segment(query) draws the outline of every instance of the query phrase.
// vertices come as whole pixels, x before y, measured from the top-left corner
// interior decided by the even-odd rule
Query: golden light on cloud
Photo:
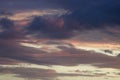
[[[59,42],[63,43],[65,42],[65,43],[73,45],[75,49],[79,49],[82,50],[95,52],[104,54],[105,55],[111,56],[115,56],[115,57],[119,55],[120,53],[120,48],[119,50],[120,46],[120,45],[111,43],[99,43],[87,42],[83,42],[71,40],[62,40]],[[29,41],[25,42],[21,42],[20,45],[23,46],[30,47],[38,49],[49,52],[58,52],[63,50],[57,47],[60,46],[64,46],[69,48],[71,46],[64,44],[66,45],[60,44],[62,45],[58,44],[49,44],[51,45],[46,44],[44,44],[50,40],[43,41],[41,40],[37,40],[37,42],[29,43]],[[56,41],[58,42],[60,41]]]
[[[28,47],[37,48],[41,48],[43,46],[33,44],[27,43],[19,43],[22,45]]]
[[[33,10],[21,11],[17,11],[16,14],[15,12],[13,16],[9,16],[10,19],[12,20],[19,21],[23,20],[27,20],[35,16],[39,16],[50,15],[62,15],[68,12],[66,11],[68,10],[60,9],[55,10],[57,9],[48,9],[46,10]]]
[[[93,79],[100,79],[105,80],[107,79],[112,80],[112,79],[116,80],[120,79],[119,72],[120,74],[120,70],[119,69],[107,68],[101,68],[93,66],[89,64],[82,64],[75,66],[66,66],[54,65],[50,66],[42,65],[33,64],[25,63],[21,63],[17,65],[0,65],[0,67],[2,67],[4,69],[9,68],[8,71],[11,69],[16,68],[18,69],[23,68],[30,69],[28,70],[35,69],[39,69],[37,70],[41,69],[50,70],[54,71],[54,76],[55,75],[58,75],[56,78],[60,80],[66,79],[73,80],[73,79],[78,80],[83,80],[84,77],[84,80]],[[49,73],[53,73],[53,72],[51,72]],[[4,76],[3,74],[2,77]]]
[[[105,54],[111,56],[118,56],[116,55],[120,54],[120,45],[116,43],[104,43],[100,42],[102,43],[92,42],[85,42],[81,41],[83,42],[79,41],[71,40],[66,40],[66,42],[73,44],[77,49],[81,49],[91,51],[95,51],[96,52]],[[110,54],[106,54],[105,50],[111,50],[110,51]],[[111,53],[111,51],[112,51],[112,52]],[[109,52],[109,51],[108,51],[108,52]]]
[[[58,52],[62,50],[58,48],[57,49],[57,45],[49,45],[41,43],[20,43],[20,45],[27,47],[35,48],[49,53],[54,52]]]

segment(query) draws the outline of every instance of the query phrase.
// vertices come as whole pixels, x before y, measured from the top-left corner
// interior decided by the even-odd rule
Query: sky
[[[114,80],[119,80],[120,78],[120,32],[120,0],[0,0],[0,80],[58,80]]]

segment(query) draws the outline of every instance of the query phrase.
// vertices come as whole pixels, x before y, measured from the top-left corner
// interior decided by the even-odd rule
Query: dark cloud
[[[120,57],[120,54],[117,56]]]
[[[47,17],[49,18],[39,17],[35,17],[31,23],[30,22],[30,27],[29,25],[27,29],[29,34],[30,31],[30,33],[34,33],[36,36],[36,37],[40,38],[44,37],[49,38],[62,39],[71,37],[73,33],[73,32],[74,31],[69,28],[65,26],[67,26],[65,22],[64,23],[64,19],[60,18],[56,18],[52,17],[54,18],[51,18]]]
[[[12,35],[10,34],[14,32],[13,31],[14,24],[13,21],[10,20],[6,18],[2,18],[0,21],[0,24],[2,32],[0,34],[0,38],[9,38],[13,36],[13,33]]]
[[[15,29],[14,21],[11,20],[7,18],[3,18],[1,19],[0,20],[0,31],[1,29],[0,35],[0,39],[18,39],[23,37],[25,36],[20,34],[23,33],[16,30]]]
[[[15,60],[20,60],[22,62],[30,62],[35,63],[33,62],[38,62],[38,61],[33,59],[34,57],[34,53],[39,54],[39,53],[43,54],[42,51],[40,51],[36,49],[31,48],[23,47],[17,44],[20,44],[18,43],[14,40],[13,41],[11,40],[6,40],[8,41],[2,40],[4,41],[0,41],[0,47],[1,51],[0,49],[0,55],[1,57]]]
[[[14,65],[18,63],[19,63],[19,61],[14,59],[4,58],[5,57],[0,57],[0,64],[4,64],[2,65],[7,64]]]
[[[84,25],[79,23],[79,21],[76,22],[76,21],[71,18],[72,19],[67,18],[63,18],[65,17],[63,16],[59,17],[52,17],[48,18],[44,17],[35,17],[33,20],[28,26],[26,30],[27,30],[28,34],[32,35],[37,38],[42,38],[59,39],[76,39],[81,41],[96,42],[102,42],[106,40],[112,42],[117,42],[119,41],[120,33],[119,34],[120,27],[118,26],[112,26],[114,25],[110,26],[106,25],[100,26],[92,26],[84,24]]]
[[[2,8],[6,8],[17,9],[15,10],[20,9],[37,9],[45,7],[48,9],[49,8],[61,8],[70,10],[72,13],[70,15],[66,16],[67,20],[70,20],[78,22],[81,24],[89,25],[94,26],[99,26],[107,24],[108,25],[116,25],[120,23],[119,21],[120,15],[119,16],[120,12],[119,10],[120,8],[120,1],[116,0],[71,0],[73,1],[65,0],[67,1],[61,0],[50,0],[52,1],[46,0],[31,0],[27,1],[29,0],[23,0],[25,1],[21,0],[22,1],[16,0],[10,1],[6,0],[2,0],[0,4],[1,8],[4,7]],[[87,27],[90,28],[92,27]]]
[[[7,18],[3,18],[0,20],[0,24],[2,27],[2,29],[9,30],[13,29],[11,28],[14,27],[14,25],[13,21],[12,21]]]
[[[82,31],[83,32],[86,30],[90,30],[92,31],[94,29],[102,30],[105,34],[108,34],[114,37],[119,37],[120,34],[118,33],[112,32],[114,31],[109,31],[108,28],[111,28],[116,29],[116,27],[117,26],[120,31],[120,26],[119,28],[120,22],[120,10],[119,12],[120,6],[120,1],[116,0],[84,0],[76,0],[72,1],[66,0],[67,1],[59,0],[61,1],[55,0],[53,0],[54,5],[55,4],[58,4],[62,6],[62,8],[66,9],[72,12],[70,14],[66,14],[62,16],[61,17],[64,22],[62,28],[57,28],[60,26],[56,25],[54,25],[50,23],[45,23],[47,22],[43,20],[42,19],[40,23],[40,20],[37,21],[36,17],[35,19],[33,21],[31,27],[30,25],[31,30],[36,28],[36,31],[42,32],[44,34],[48,37],[57,38],[69,38],[75,36],[75,31],[80,33],[76,34],[80,36]],[[36,22],[35,21],[35,20],[36,18]],[[45,27],[40,27],[43,26]],[[40,19],[42,18],[38,18]],[[53,23],[55,24],[55,22]]]
[[[22,36],[31,35],[37,38],[42,38],[59,39],[57,40],[64,39],[68,39],[77,35],[77,40],[82,40],[87,42],[91,41],[95,42],[96,41],[104,41],[107,37],[107,41],[115,41],[119,42],[120,34],[119,29],[120,31],[120,26],[119,28],[120,22],[120,10],[119,12],[120,6],[120,1],[116,0],[65,0],[67,1],[59,0],[52,0],[51,2],[46,0],[44,1],[40,0],[36,0],[36,2],[33,0],[18,1],[15,0],[11,2],[7,0],[1,0],[0,7],[3,8],[3,7],[12,10],[12,8],[16,10],[20,8],[21,9],[34,9],[43,8],[45,4],[49,4],[48,1],[51,4],[58,4],[59,2],[59,6],[64,9],[71,11],[71,13],[70,14],[66,14],[59,17],[57,16],[48,16],[40,17],[42,16],[35,17],[29,25],[27,25],[27,29],[25,26],[25,30],[28,32],[23,34],[22,34],[15,30],[15,27],[14,22],[7,18],[4,18],[0,20],[0,39],[4,39],[6,41],[0,41],[0,59],[1,59],[0,63],[3,64],[11,64],[15,63],[18,61],[22,62],[26,62],[45,65],[64,65],[71,66],[81,64],[89,64],[100,63],[100,65],[95,65],[101,67],[105,67],[120,68],[120,64],[119,63],[120,59],[119,57],[115,58],[113,57],[107,56],[93,52],[75,49],[74,46],[69,44],[71,47],[69,48],[65,46],[62,46],[62,43],[58,43],[51,42],[45,43],[48,45],[55,44],[60,46],[56,47],[63,50],[60,52],[47,53],[39,49],[30,48],[21,46],[13,40],[13,43],[12,41],[6,39],[18,39]],[[10,15],[9,13],[5,12],[0,12],[0,15]],[[47,5],[47,9],[51,6],[51,5]],[[102,32],[96,32],[93,30],[97,30]],[[52,5],[53,6],[58,6],[56,5]],[[24,32],[25,31],[20,31],[20,32]],[[91,32],[86,32],[89,31]]]
[[[108,73],[97,73],[93,75],[83,74],[81,74],[86,72],[82,72],[82,71],[78,73],[80,74],[71,73],[73,74],[69,73],[56,73],[56,71],[49,69],[43,69],[29,68],[19,68],[21,67],[15,68],[8,68],[0,67],[0,74],[10,74],[8,73],[13,74],[17,74],[13,77],[17,77],[18,78],[19,77],[24,79],[35,80],[39,79],[44,80],[58,80],[57,77],[71,77],[75,76],[73,77],[77,76],[75,77],[80,76],[94,77],[99,76],[99,77],[102,76],[106,75]],[[92,70],[91,73],[93,73]]]
[[[14,14],[5,10],[0,10],[0,16],[12,16]]]
[[[105,53],[108,53],[113,54],[113,51],[111,50],[104,50]]]
[[[1,51],[0,49],[0,54],[1,58],[5,58],[14,60],[18,61],[22,63],[22,62],[26,62],[31,63],[43,65],[59,65],[68,66],[72,66],[80,64],[92,64],[97,63],[99,64],[94,66],[103,67],[120,68],[119,66],[119,62],[120,58],[114,57],[112,57],[98,53],[93,52],[89,51],[80,50],[79,48],[79,50],[71,47],[70,48],[63,46],[64,47],[59,46],[62,51],[48,53],[41,50],[42,49],[36,49],[27,47],[19,46],[21,45],[12,44],[12,42],[10,43],[5,42],[4,45],[2,42],[0,47]],[[2,62],[4,62],[3,60]],[[11,44],[13,45],[10,45]]]
[[[16,0],[10,1],[6,0],[2,0],[0,4],[1,8],[4,7],[0,13],[0,14],[9,15],[11,14],[8,12],[12,12],[12,8],[13,9],[18,10],[25,9],[22,11],[32,9],[32,10],[45,9],[52,8],[50,9],[56,8],[65,9],[71,12],[71,13],[60,16],[62,17],[58,17],[52,16],[51,18],[41,17],[35,17],[31,23],[30,23],[28,28],[27,29],[28,33],[34,34],[35,37],[40,38],[46,38],[61,39],[70,38],[75,36],[77,36],[73,34],[81,35],[81,32],[83,32],[86,30],[90,30],[92,31],[94,29],[103,30],[104,33],[112,36],[112,39],[117,39],[114,37],[119,37],[120,33],[117,33],[113,31],[109,31],[108,28],[109,25],[109,28],[113,28],[115,30],[117,29],[113,27],[118,26],[117,30],[120,30],[119,24],[120,14],[119,16],[120,10],[119,12],[120,6],[119,7],[120,1],[116,0],[71,0],[73,1],[65,0],[67,1],[61,0],[50,0],[52,1],[46,0],[35,0],[37,1],[29,0],[20,0],[22,1]],[[13,32],[12,35],[16,33],[18,32]],[[7,33],[5,34],[10,34],[8,33]],[[78,33],[75,32],[80,32]],[[9,11],[10,9],[11,11]],[[10,29],[9,31],[11,31]],[[89,35],[88,37],[90,37]],[[14,14],[14,11],[13,12]]]
[[[34,80],[38,79],[45,80],[53,80],[56,76],[56,72],[54,70],[46,69],[42,69],[28,68],[6,68],[0,67],[0,74],[6,74],[10,73],[11,74],[16,74],[15,78],[16,77],[19,77],[25,79]]]
[[[67,16],[68,20],[70,19],[71,20],[76,21],[82,24],[88,25],[95,26],[96,29],[96,26],[99,26],[107,24],[108,25],[116,25],[118,24],[119,26],[120,21],[119,23],[120,19],[119,21],[120,16],[119,13],[120,13],[119,8],[120,10],[120,1],[116,0],[89,0],[91,1],[87,0],[76,0],[72,1],[66,0],[67,1],[65,1],[62,0],[57,2],[61,2],[61,6],[62,5],[66,8],[71,10],[72,12],[71,14]]]
[[[104,29],[96,29],[92,30],[94,29],[90,30],[83,30],[79,32],[77,32],[77,35],[71,37],[71,39],[76,40],[82,42],[80,41],[87,42],[91,42],[95,43],[93,42],[102,43],[100,42],[105,43],[114,43],[118,44],[120,40],[120,38],[119,33],[120,35],[119,31],[119,27],[118,29],[114,27],[112,28],[109,29],[111,30],[107,29],[102,30]]]
[[[108,37],[110,35],[112,38],[109,40],[114,39],[118,40],[119,38],[120,33],[117,32],[120,32],[116,30],[120,30],[120,26],[119,28],[120,22],[120,14],[119,16],[120,12],[119,10],[120,8],[120,1],[116,0],[77,0],[71,1],[67,0],[65,1],[61,0],[57,2],[62,5],[65,9],[67,9],[71,11],[71,14],[67,15],[65,15],[63,16],[68,28],[79,32],[78,35],[81,35],[81,32],[86,32],[84,31],[86,30],[90,30],[92,31],[93,29],[102,30],[103,33],[107,34]],[[92,37],[90,36],[89,36],[87,37]],[[116,39],[117,37],[118,39]],[[115,40],[112,40],[113,41]]]

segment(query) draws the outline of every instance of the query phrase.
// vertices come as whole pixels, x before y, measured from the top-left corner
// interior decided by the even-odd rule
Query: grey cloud
[[[63,39],[71,37],[73,34],[73,30],[67,27],[65,26],[67,26],[66,23],[65,23],[63,18],[59,17],[56,18],[52,17],[54,18],[49,18],[47,19],[43,17],[38,16],[37,18],[36,16],[27,28],[26,30],[28,30],[28,33],[36,34],[37,39],[38,38],[42,38],[41,34],[42,32],[43,38],[59,39]]]
[[[60,0],[62,1],[58,1],[60,5],[61,2],[61,6],[62,5],[66,8],[72,10],[73,12],[72,14],[68,16],[68,21],[69,19],[71,20],[75,20],[81,23],[89,25],[89,24],[93,26],[96,25],[100,26],[99,25],[109,24],[107,25],[116,24],[114,25],[119,24],[119,20],[120,14],[119,16],[119,11],[120,5],[119,7],[120,1],[116,0],[90,0],[92,1],[86,0],[76,0],[72,1],[66,0],[67,1]],[[99,28],[95,26],[94,28]],[[91,27],[86,27],[89,28],[93,28]]]
[[[102,42],[111,43],[115,43],[119,44],[119,40],[120,42],[119,37],[120,39],[119,33],[115,33],[118,32],[116,31],[120,29],[113,29],[115,30],[111,29],[111,31],[109,31],[106,29],[102,30],[104,29],[95,29],[93,30],[88,30],[80,32],[77,32],[77,35],[71,38],[71,39],[85,42]]]
[[[1,10],[0,8],[0,16],[5,16],[3,17],[7,16],[5,17],[9,16],[12,16],[14,14],[6,10]]]
[[[13,59],[2,57],[0,57],[0,64],[2,65],[7,64],[14,65],[20,62],[21,61]]]
[[[64,49],[60,47],[63,51],[57,52],[55,52],[49,53],[41,51],[43,50],[31,48],[25,47],[18,45],[17,46],[14,42],[14,45],[10,45],[7,43],[2,44],[4,43],[2,43],[1,47],[0,45],[1,50],[0,51],[0,55],[2,58],[6,58],[16,60],[20,62],[25,62],[37,64],[44,65],[58,65],[71,66],[81,64],[92,64],[96,66],[103,67],[109,67],[116,68],[120,68],[119,66],[119,62],[120,58],[116,58],[101,54],[93,52],[81,50],[75,49],[74,47],[68,48],[67,47],[63,46],[64,47],[65,47]],[[100,64],[95,64],[93,63],[98,63]]]
[[[65,0],[67,1],[61,0],[50,0],[52,1],[46,0],[35,0],[37,1],[30,0],[28,4],[28,1],[26,0],[22,1],[24,0],[18,1],[20,0],[15,0],[11,2],[7,0],[1,0],[2,4],[0,6],[3,7],[8,7],[9,10],[9,7],[13,7],[17,10],[16,8],[20,8],[18,9],[24,8],[25,10],[34,9],[32,10],[37,10],[40,8],[45,9],[45,8],[42,7],[50,8],[58,8],[65,9],[71,11],[71,14],[63,15],[57,19],[55,17],[54,19],[52,23],[50,23],[50,20],[51,20],[54,18],[50,19],[46,19],[39,17],[35,17],[33,21],[27,26],[30,26],[26,29],[24,30],[27,30],[29,34],[30,35],[34,34],[34,37],[41,38],[61,39],[68,39],[72,37],[76,36],[76,31],[77,32],[79,32],[77,35],[81,35],[81,34],[87,30],[91,30],[92,31],[95,29],[99,30],[103,30],[104,33],[108,34],[108,36],[110,35],[113,37],[107,38],[113,41],[116,40],[118,40],[120,36],[119,37],[120,33],[116,33],[115,31],[111,31],[105,26],[109,26],[109,28],[114,28],[112,29],[120,31],[119,22],[120,24],[119,16],[120,18],[119,12],[120,14],[119,10],[120,6],[119,7],[120,1],[116,0],[90,0],[92,1],[86,0],[71,0],[73,1]],[[2,11],[1,14],[9,14],[5,11]],[[17,33],[18,32],[13,32],[12,35]],[[65,23],[62,25],[62,21]],[[92,36],[88,36],[89,39]],[[115,27],[117,24],[118,28]],[[48,7],[48,6],[52,6],[53,7]],[[10,33],[6,33],[6,35],[8,34]],[[41,6],[39,5],[42,4]],[[31,6],[32,4],[32,8]],[[9,31],[11,31],[10,29]],[[26,35],[25,33],[24,35]],[[10,35],[9,37],[11,37]],[[43,6],[44,5],[46,6]],[[61,19],[61,22],[60,21]]]
[[[17,68],[8,68],[0,67],[0,74],[17,74],[13,77],[22,78],[26,80],[28,79],[31,80],[39,80],[37,79],[44,80],[59,80],[58,77],[78,77],[82,76],[91,77],[102,77],[106,76],[108,78],[110,77],[106,75],[110,72],[102,73],[100,73],[96,71],[80,71],[80,72],[76,74],[77,73],[57,73],[56,71],[49,69],[43,69],[29,68],[19,68],[21,67]],[[113,74],[118,75],[119,75],[119,73],[113,72]],[[92,74],[87,74],[90,73]]]
[[[39,79],[44,80],[54,80],[54,79],[56,76],[56,72],[54,70],[44,69],[28,68],[8,68],[0,67],[0,74],[17,74],[13,77],[18,77],[22,78],[26,80],[28,79],[31,80],[35,80]]]
[[[17,31],[15,28],[14,21],[11,20],[7,18],[4,18],[0,19],[0,28],[2,31],[0,33],[0,39],[19,39],[24,37],[26,35],[23,35],[23,32]]]

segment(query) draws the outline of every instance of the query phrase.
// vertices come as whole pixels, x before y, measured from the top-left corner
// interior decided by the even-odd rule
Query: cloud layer
[[[104,75],[107,79],[111,79],[116,76],[120,75],[115,69],[120,69],[120,63],[119,65],[120,57],[120,45],[119,47],[120,41],[120,1],[116,0],[50,0],[1,0],[0,3],[0,74],[17,74],[13,77],[16,77],[33,80],[35,79],[48,80],[64,80],[62,79],[68,80],[72,79],[73,80],[78,78],[78,80],[82,77],[86,78],[88,77],[92,77],[103,80]],[[53,69],[43,69],[24,67],[26,66],[20,67],[13,67],[22,63],[36,64],[40,66],[40,65],[49,67],[59,68],[59,72],[60,71],[64,70],[59,67],[63,66],[65,71],[72,67],[73,71],[71,70],[67,73],[63,72],[59,73]],[[93,72],[88,70],[80,71],[76,66],[81,64],[85,64],[83,65],[91,64],[92,66],[99,67],[99,69],[106,70],[107,73],[101,73],[101,71],[97,70],[92,67]],[[8,65],[12,65],[12,68],[9,68]],[[111,73],[107,70],[114,70]],[[7,64],[7,67],[3,66]],[[82,74],[86,72],[88,74]],[[110,74],[112,76],[106,76]],[[84,68],[89,68],[81,66]],[[91,75],[92,72],[94,75]]]
[[[120,68],[118,63],[120,58],[111,57],[106,55],[101,54],[89,51],[85,51],[83,50],[77,49],[73,47],[68,44],[69,47],[68,47],[64,45],[54,44],[59,46],[55,46],[58,48],[55,48],[53,47],[53,49],[60,49],[60,51],[53,52],[52,50],[52,48],[50,48],[48,48],[53,46],[53,44],[52,44],[49,46],[49,44],[42,48],[38,48],[37,50],[37,48],[27,47],[18,45],[18,43],[14,44],[5,42],[3,43],[2,41],[0,48],[1,48],[0,53],[1,59],[2,57],[4,61],[4,58],[9,60],[10,59],[17,61],[16,63],[18,63],[20,60],[21,64],[22,62],[35,63],[33,64],[47,65],[59,65],[68,66],[66,65],[71,66],[81,64],[92,64],[96,66],[103,67],[109,67],[116,68]],[[47,51],[46,51],[42,50],[45,48],[47,50]],[[50,51],[50,49],[51,49],[52,52],[46,52],[49,51]],[[93,63],[98,63],[98,65],[97,65]],[[41,46],[43,45],[45,44],[41,44]],[[11,63],[13,62],[11,61],[10,61]],[[4,62],[3,60],[2,62]],[[11,44],[13,45],[10,45]]]

